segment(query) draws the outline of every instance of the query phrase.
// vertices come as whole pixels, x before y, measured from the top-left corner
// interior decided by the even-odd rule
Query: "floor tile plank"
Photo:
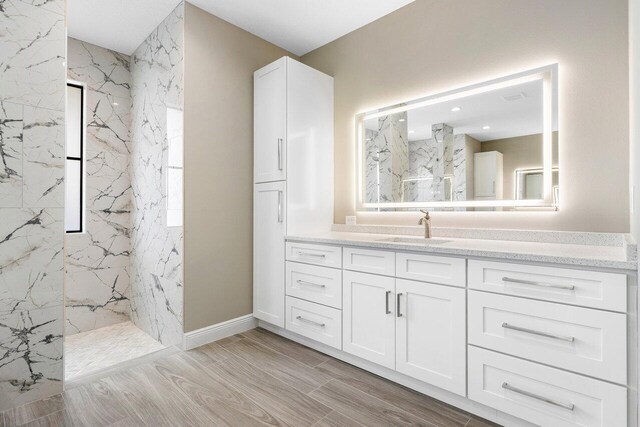
[[[10,409],[4,412],[4,417],[0,413],[0,426],[13,427],[22,425],[62,410],[64,409],[64,401],[62,395],[56,395],[49,398],[27,404],[16,408]]]
[[[333,411],[316,423],[313,427],[364,427],[359,423],[350,418],[335,411]]]
[[[419,418],[381,400],[371,396],[337,380],[332,380],[327,384],[312,392],[310,396],[329,407],[369,427],[382,426],[406,426],[437,427],[437,426]]]
[[[85,385],[69,390],[64,393],[65,408],[70,415],[68,418],[79,425],[98,426],[106,426],[117,422],[125,418],[130,415],[130,409],[125,398],[120,394],[118,390],[114,385],[103,379],[90,384]]]
[[[314,367],[330,359],[330,357],[293,341],[285,339],[262,328],[258,328],[242,333],[241,336],[258,342],[278,352],[309,366]]]
[[[224,345],[225,349],[256,367],[266,372],[300,391],[304,393],[308,393],[321,386],[331,379],[332,377],[321,371],[312,368],[273,350],[251,339],[244,339]]]
[[[462,411],[445,404],[437,400],[411,390],[336,359],[332,359],[315,368],[359,390],[384,401],[440,427],[464,427],[470,419],[469,415]]]
[[[235,387],[261,406],[268,410],[274,416],[287,425],[294,426],[310,426],[321,419],[332,410],[301,392],[241,359],[232,357],[208,368],[214,374],[225,381],[229,387]]]
[[[192,400],[209,413],[210,417],[218,421],[220,425],[239,426],[250,426],[281,425],[280,421],[270,414],[268,410],[260,406],[235,388],[230,386],[199,366],[194,366],[192,359],[187,354],[178,354],[154,363],[156,369],[160,375],[179,389]]]
[[[218,363],[220,361],[225,359],[231,355],[228,351],[221,346],[218,342],[215,342],[210,344],[206,345],[187,351],[186,353],[201,364],[205,365]]]
[[[109,382],[121,392],[133,411],[133,417],[141,420],[144,424],[152,426],[203,425],[207,423],[212,426],[217,425],[202,408],[189,399],[185,398],[184,394],[167,381],[149,363],[112,376],[104,380]]]

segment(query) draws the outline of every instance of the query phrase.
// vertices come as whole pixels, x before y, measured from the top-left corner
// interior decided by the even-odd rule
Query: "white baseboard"
[[[242,332],[253,329],[257,326],[257,320],[250,314],[193,331],[184,334],[183,343],[183,350],[190,350]]]

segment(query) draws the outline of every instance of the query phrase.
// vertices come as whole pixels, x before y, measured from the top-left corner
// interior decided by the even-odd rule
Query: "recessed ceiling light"
[[[117,106],[120,104],[117,102],[113,102],[112,104],[113,106]]]
[[[399,122],[405,122],[405,119],[401,118],[403,119],[399,119]]]
[[[409,130],[409,132],[407,133],[412,134],[416,132],[413,130]]]
[[[492,128],[490,127],[492,126],[486,125],[481,129],[486,130],[488,130]]]
[[[461,107],[454,107],[450,110],[453,112],[459,112],[461,109]]]

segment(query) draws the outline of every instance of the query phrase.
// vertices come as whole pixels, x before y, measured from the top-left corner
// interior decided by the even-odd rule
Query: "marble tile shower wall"
[[[69,38],[68,43],[68,78],[86,84],[87,118],[85,149],[86,161],[86,221],[84,234],[70,234],[66,236],[66,257],[65,261],[66,287],[65,299],[66,313],[65,331],[68,335],[83,332],[129,320],[129,269],[131,190],[129,174],[130,142],[130,118],[131,98],[130,57],[84,42]]]
[[[35,1],[5,0],[0,2],[0,142],[0,411],[62,392],[63,362],[63,260],[65,93],[65,29],[64,0]]]
[[[132,89],[131,164],[132,203],[131,256],[131,315],[133,323],[167,346],[181,343],[183,334],[183,227],[167,227],[167,109],[183,110],[183,32],[184,3],[181,3],[153,32],[133,54],[131,60]]]

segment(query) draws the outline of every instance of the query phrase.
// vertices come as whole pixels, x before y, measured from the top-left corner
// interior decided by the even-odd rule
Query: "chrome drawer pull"
[[[282,163],[282,146],[283,140],[282,138],[278,138],[278,170],[282,171],[283,170]]]
[[[306,323],[321,327],[323,327],[324,328],[326,326],[325,323],[321,323],[309,320],[304,318],[300,316],[297,316],[296,319],[304,323]]]
[[[317,257],[320,258],[326,258],[326,255],[324,254],[319,254],[307,253],[299,252],[299,256]]]
[[[509,385],[507,382],[503,382],[502,387],[504,389],[509,390],[522,395],[551,404],[552,405],[556,406],[572,411],[574,410],[575,406],[573,403],[566,403],[555,401],[555,400],[538,395]]]
[[[575,337],[571,336],[566,336],[556,335],[544,332],[516,326],[509,325],[509,324],[505,322],[501,324],[503,328],[536,335],[554,339],[561,340],[569,342],[574,342]]]
[[[574,290],[576,286],[570,285],[565,285],[553,284],[543,283],[527,280],[510,278],[508,277],[503,277],[502,280],[504,282],[523,284],[542,287],[569,290]]]
[[[385,314],[389,314],[391,313],[389,305],[389,297],[392,292],[390,291],[386,291],[385,296]]]
[[[317,287],[324,288],[327,286],[323,284],[318,284],[301,280],[297,280],[297,283],[302,285],[313,286]]]
[[[404,293],[398,293],[397,296],[397,302],[396,313],[397,317],[402,317],[403,315],[401,312],[400,303],[400,299],[403,294]]]

